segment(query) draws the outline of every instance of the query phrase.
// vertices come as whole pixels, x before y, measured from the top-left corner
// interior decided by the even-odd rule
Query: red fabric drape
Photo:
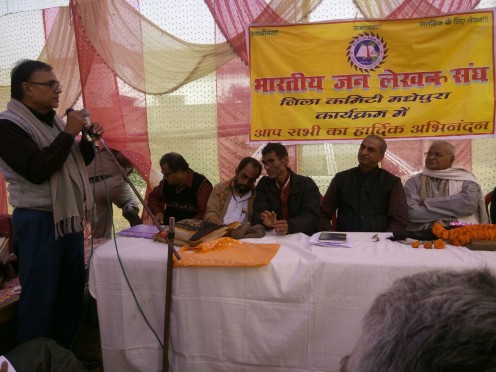
[[[91,120],[100,123],[105,129],[104,140],[108,147],[121,151],[133,164],[144,179],[148,181],[151,167],[151,163],[148,139],[146,100],[145,94],[137,91],[119,80],[114,73],[104,62],[87,39],[79,16],[77,6],[74,1],[71,1],[71,9],[73,17],[82,91],[84,105],[91,114]],[[137,35],[141,35],[140,24],[134,19],[130,19],[127,25]],[[101,21],[100,25],[102,37],[112,38],[106,23]],[[138,8],[138,1],[132,1],[131,5]],[[140,53],[140,50],[130,50],[130,53]]]
[[[233,49],[244,62],[248,64],[248,57],[246,43],[246,36],[244,30],[247,24],[255,21],[261,24],[279,24],[287,22],[274,12],[270,6],[263,0],[227,0],[223,1],[217,0],[205,0],[206,5],[208,6],[218,27]]]
[[[234,175],[234,171],[241,159],[246,156],[253,156],[261,160],[260,145],[251,145],[247,143],[250,123],[250,105],[249,68],[245,63],[247,59],[247,50],[245,40],[244,27],[249,23],[254,22],[266,24],[288,23],[280,17],[263,1],[221,1],[205,0],[222,34],[217,36],[218,42],[226,37],[240,58],[231,61],[217,69],[217,107],[218,145],[220,181],[228,180]],[[290,167],[297,172],[297,159],[296,146],[287,146],[290,160]]]

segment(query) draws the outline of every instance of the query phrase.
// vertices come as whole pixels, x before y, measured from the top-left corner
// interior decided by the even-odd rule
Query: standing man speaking
[[[14,238],[14,249],[19,261],[19,276],[22,289],[19,305],[18,339],[20,343],[40,336],[51,337],[66,348],[70,348],[75,336],[81,313],[84,285],[84,269],[83,226],[86,212],[92,205],[93,201],[85,167],[94,157],[93,145],[83,138],[79,143],[75,139],[85,124],[84,116],[78,111],[69,112],[66,124],[53,110],[58,107],[62,87],[51,66],[39,61],[25,60],[17,64],[11,72],[11,99],[7,106],[7,110],[0,114],[0,168],[9,184],[9,202],[14,208],[12,219]],[[95,135],[103,135],[103,128],[95,123],[94,129]]]

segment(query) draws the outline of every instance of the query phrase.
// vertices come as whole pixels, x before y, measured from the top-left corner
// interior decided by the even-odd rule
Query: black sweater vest
[[[166,208],[164,212],[164,222],[168,224],[169,217],[175,217],[176,221],[195,217],[197,213],[197,195],[201,187],[206,180],[206,177],[198,173],[194,172],[193,173],[192,187],[186,185],[178,191],[176,191],[176,187],[164,182],[162,190],[162,195],[166,204]]]

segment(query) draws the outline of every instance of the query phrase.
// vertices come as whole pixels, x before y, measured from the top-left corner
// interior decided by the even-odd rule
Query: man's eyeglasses
[[[167,178],[169,176],[173,173],[175,173],[171,171],[169,172],[165,172],[161,171],[162,175]]]
[[[426,157],[434,156],[436,158],[440,158],[444,157],[444,154],[437,152],[425,152],[424,155]]]
[[[48,86],[51,90],[55,92],[56,91],[60,88],[62,88],[62,86],[60,82],[56,80],[49,80],[51,81],[43,82],[30,82],[28,81],[27,83],[34,85]]]
[[[270,159],[262,161],[262,164],[266,167],[270,166],[270,167],[275,165],[281,160],[279,159]]]

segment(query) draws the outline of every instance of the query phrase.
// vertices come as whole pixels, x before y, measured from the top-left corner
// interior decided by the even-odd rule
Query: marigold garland
[[[446,241],[453,245],[458,246],[469,244],[474,240],[496,240],[496,225],[488,224],[480,224],[466,225],[448,230],[444,226],[439,223],[435,223],[433,226],[432,231],[437,237]]]

